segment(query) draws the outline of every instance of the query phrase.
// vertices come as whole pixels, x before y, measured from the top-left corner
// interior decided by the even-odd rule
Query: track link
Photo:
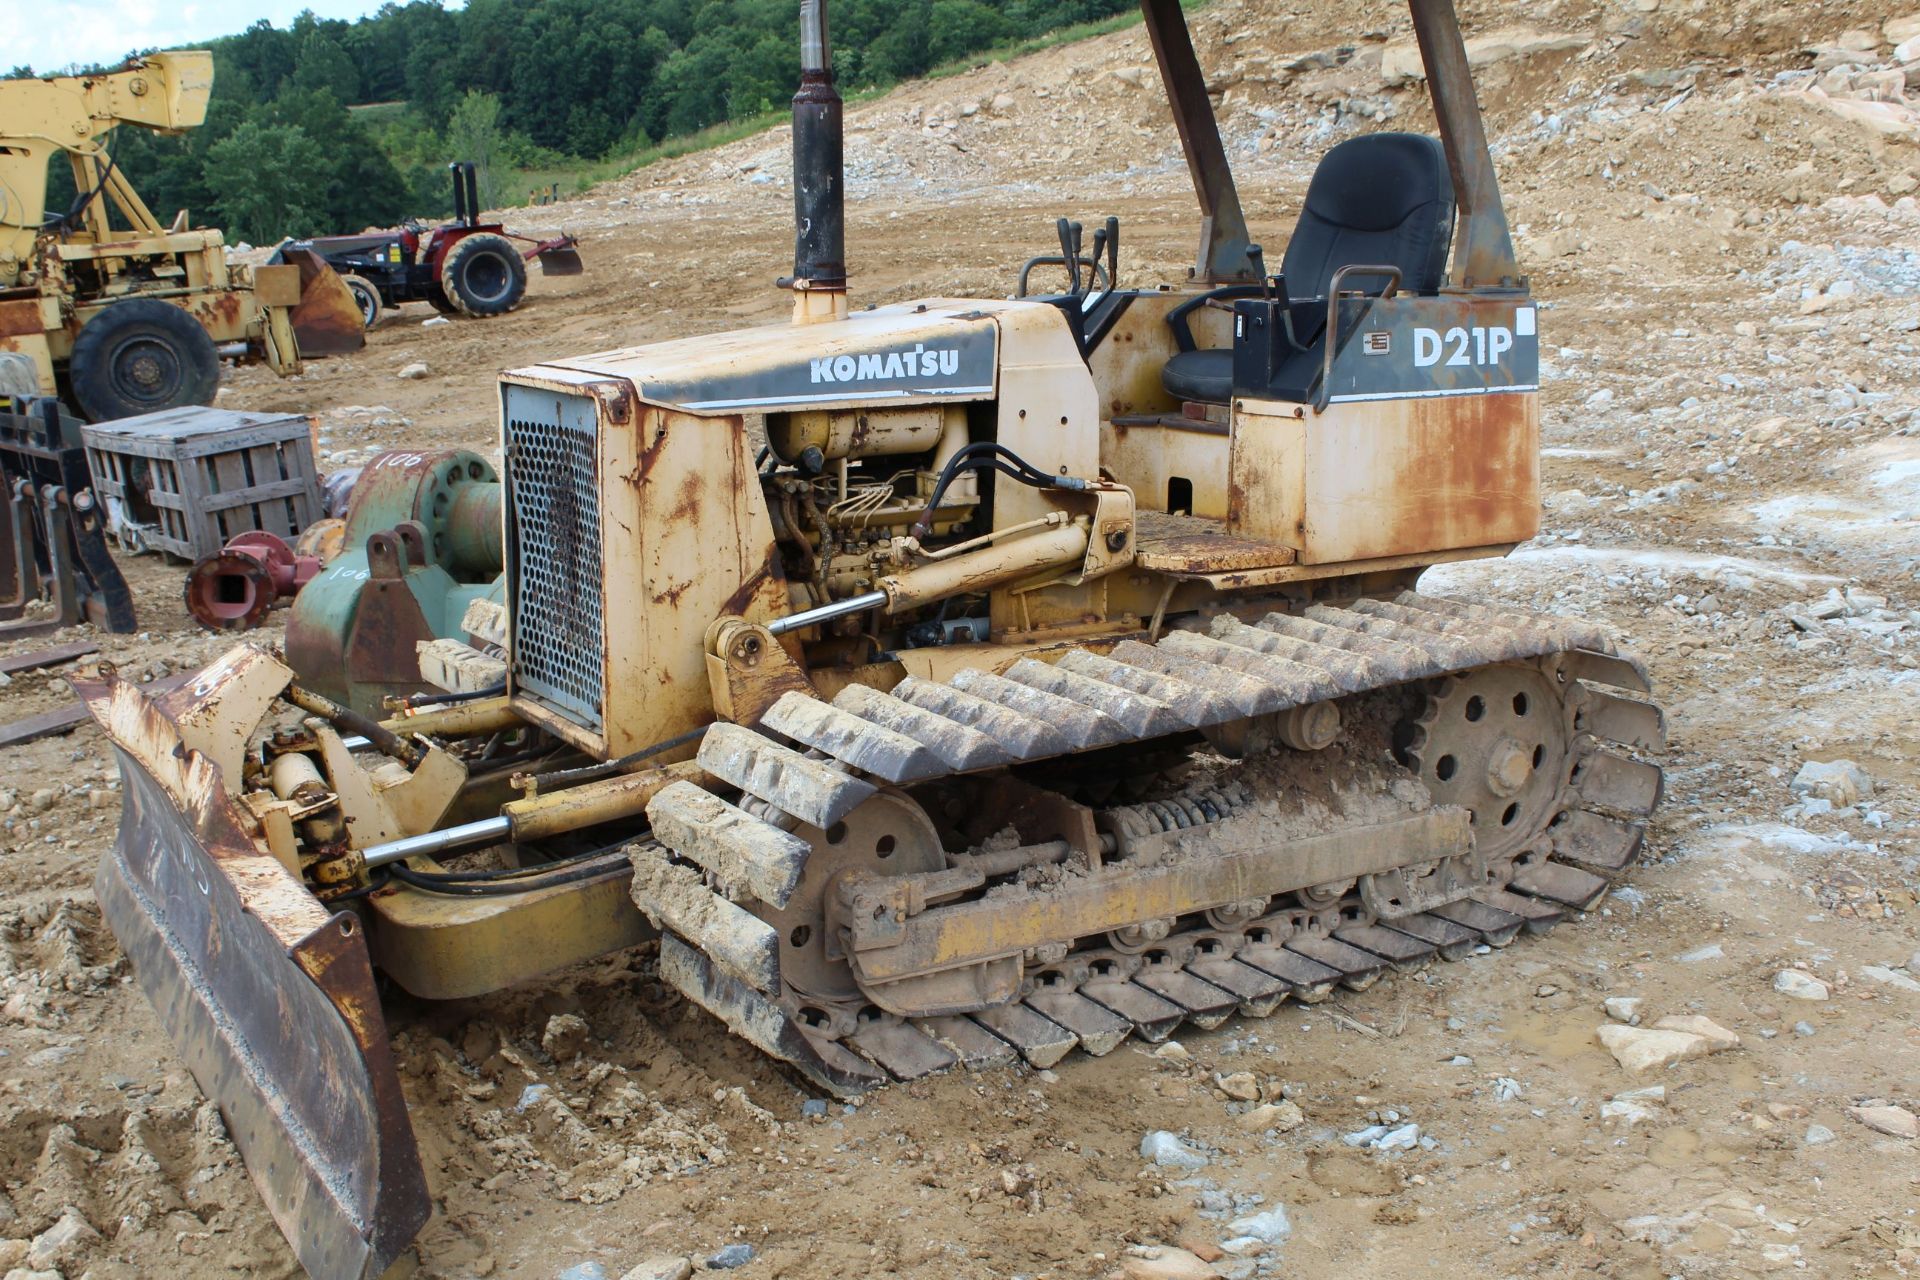
[[[1646,674],[1600,628],[1575,620],[1519,614],[1407,592],[1394,599],[1266,616],[1258,625],[1217,617],[1209,634],[1172,632],[1153,644],[1125,640],[1105,654],[1073,649],[1052,663],[1022,657],[999,674],[965,670],[944,684],[909,677],[889,693],[849,688],[831,703],[789,692],[766,715],[760,732],[716,724],[701,745],[700,764],[743,794],[737,806],[684,783],[663,791],[649,810],[658,842],[634,848],[636,902],[662,925],[661,976],[755,1044],[842,1096],[956,1067],[1052,1066],[1076,1049],[1102,1055],[1134,1036],[1157,1043],[1187,1022],[1208,1029],[1235,1015],[1264,1018],[1288,1000],[1315,1004],[1340,987],[1362,991],[1390,971],[1409,971],[1547,930],[1594,905],[1633,863],[1661,789],[1661,770],[1632,753],[1659,750],[1665,729],[1657,706],[1603,688],[1646,694]],[[734,902],[784,903],[802,877],[802,827],[828,831],[886,785],[901,786],[1221,726],[1344,697],[1418,682],[1433,691],[1403,760],[1444,801],[1470,808],[1478,841],[1491,850],[1485,883],[1427,909],[1382,918],[1349,889],[1322,903],[1268,903],[1268,914],[1223,920],[1214,913],[1138,948],[1088,947],[1029,955],[1014,999],[955,1015],[906,1020],[855,1000],[827,1015],[779,980],[780,934]],[[1487,669],[1512,673],[1498,693],[1515,704],[1550,687],[1565,721],[1556,759],[1519,729],[1484,732],[1475,766],[1499,779],[1500,751],[1535,745],[1534,765],[1554,769],[1559,787],[1516,836],[1501,827],[1499,797],[1484,790],[1450,793],[1431,745],[1435,731],[1461,734],[1469,711],[1460,683]],[[1133,822],[1211,821],[1236,798],[1214,794],[1139,807]]]

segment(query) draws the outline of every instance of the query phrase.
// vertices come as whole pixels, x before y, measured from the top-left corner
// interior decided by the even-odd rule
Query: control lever
[[[1060,241],[1062,253],[1070,279],[1070,296],[1077,296],[1080,292],[1080,286],[1077,249],[1076,242],[1077,224],[1070,223],[1066,217],[1062,216],[1056,220],[1056,229]]]
[[[1120,225],[1118,217],[1109,215],[1105,221],[1108,286],[1110,292],[1117,289],[1117,268]],[[1100,255],[1096,247],[1096,259]]]
[[[1090,275],[1094,274],[1102,260],[1109,230],[1105,227],[1096,227],[1093,232],[1092,249],[1090,260],[1094,265],[1090,270]],[[1094,283],[1094,279],[1090,279],[1089,286],[1090,291]],[[1108,289],[1111,290],[1111,279],[1109,275]]]
[[[1256,274],[1261,290],[1262,299],[1268,302],[1273,302],[1272,281],[1265,269],[1263,249],[1259,244],[1248,244],[1246,251],[1249,262]]]

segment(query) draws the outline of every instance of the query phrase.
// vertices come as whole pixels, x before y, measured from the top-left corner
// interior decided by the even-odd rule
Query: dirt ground
[[[1666,797],[1633,883],[1580,923],[1312,1006],[1179,1037],[1184,1056],[1131,1041],[1106,1058],[921,1082],[808,1116],[809,1090],[697,1011],[661,998],[639,953],[489,999],[388,1010],[436,1209],[416,1251],[421,1276],[619,1277],[648,1259],[752,1246],[742,1277],[1069,1278],[1182,1273],[1144,1247],[1186,1243],[1223,1275],[1905,1276],[1920,1269],[1920,1142],[1869,1129],[1849,1108],[1920,1105],[1920,752],[1920,205],[1920,73],[1891,60],[1913,0],[1776,5],[1753,0],[1481,1],[1464,5],[1520,255],[1543,302],[1545,531],[1507,560],[1434,570],[1424,589],[1607,621],[1649,662],[1671,728]],[[99,920],[90,879],[118,819],[112,762],[91,728],[0,753],[0,1265],[76,1277],[291,1275],[299,1270]],[[1050,249],[1053,216],[1122,217],[1122,282],[1179,279],[1196,240],[1190,187],[1138,30],[896,92],[849,113],[850,237],[856,304],[940,294],[1006,295],[1021,259]],[[783,319],[791,234],[783,131],[650,169],[569,204],[512,218],[581,232],[587,275],[534,283],[525,307],[502,319],[423,327],[424,307],[384,320],[363,352],[284,383],[257,369],[231,373],[223,404],[319,413],[323,467],[347,466],[384,446],[495,448],[493,373],[556,356]],[[1218,0],[1194,19],[1254,228],[1275,261],[1318,153],[1362,129],[1432,127],[1419,85],[1395,78],[1408,25],[1397,5]],[[96,639],[121,669],[156,675],[200,665],[226,647],[186,621],[177,566],[128,560],[146,633]],[[1641,997],[1640,1019],[1700,1013],[1739,1035],[1738,1049],[1630,1076],[1595,1039],[1607,997]],[[1871,793],[1809,797],[1789,785],[1805,761],[1856,761]],[[0,693],[5,720],[69,699],[57,670],[16,676]],[[1291,1233],[1255,1253],[1217,1255],[1234,1221],[1280,1205]],[[1286,1132],[1247,1129],[1239,1072],[1304,1116]],[[1205,1167],[1160,1167],[1140,1154],[1149,1130],[1182,1134]],[[1424,1141],[1384,1154],[1342,1140],[1369,1125],[1413,1122]],[[1824,1001],[1782,993],[1775,974],[1797,968],[1826,985]]]

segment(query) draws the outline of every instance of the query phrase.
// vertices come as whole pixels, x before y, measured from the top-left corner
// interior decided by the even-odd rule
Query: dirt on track
[[[1607,621],[1649,662],[1671,725],[1666,792],[1640,873],[1581,924],[1308,1007],[1181,1037],[1184,1057],[1132,1042],[1103,1059],[919,1082],[808,1116],[804,1084],[657,987],[643,951],[486,999],[433,1006],[398,999],[388,1014],[437,1210],[417,1249],[425,1276],[618,1277],[647,1258],[753,1246],[743,1277],[1094,1277],[1151,1272],[1138,1247],[1184,1243],[1210,1258],[1244,1215],[1283,1205],[1292,1227],[1284,1241],[1210,1264],[1223,1275],[1910,1275],[1920,1263],[1920,1142],[1871,1130],[1849,1109],[1879,1103],[1920,1111],[1915,722],[1920,718],[1920,145],[1893,43],[1912,0],[1783,6],[1750,0],[1488,1],[1464,5],[1510,214],[1543,311],[1546,530],[1508,560],[1434,570],[1424,589]],[[85,728],[0,754],[0,1264],[79,1277],[294,1275],[298,1269],[99,920],[90,878],[118,820],[110,756]],[[849,112],[850,240],[856,303],[1009,291],[1021,259],[1049,250],[1053,216],[1122,217],[1123,283],[1180,279],[1196,241],[1190,186],[1137,29],[895,92]],[[230,373],[223,404],[316,413],[327,468],[387,447],[469,446],[494,455],[495,371],[543,359],[785,318],[790,206],[783,130],[646,170],[574,202],[510,219],[579,231],[587,274],[533,283],[526,305],[504,318],[423,326],[424,307],[385,320],[363,352],[284,383],[259,370]],[[1408,27],[1399,5],[1217,0],[1194,19],[1254,229],[1276,261],[1317,155],[1357,130],[1432,127],[1420,88],[1394,78]],[[1596,1041],[1606,997],[1642,997],[1641,1018],[1700,1013],[1737,1033],[1740,1048],[1632,1077]],[[165,675],[224,649],[185,619],[178,567],[127,560],[146,633],[96,639],[122,670]],[[1872,778],[1870,795],[1809,797],[1790,788],[1803,763],[1845,758]],[[16,676],[0,693],[6,719],[66,702],[59,670]],[[1242,1074],[1304,1113],[1297,1128],[1248,1131]],[[1144,1134],[1183,1133],[1209,1163],[1183,1172],[1141,1158]],[[1366,1126],[1414,1122],[1427,1142],[1387,1155],[1343,1141]],[[1804,1001],[1774,987],[1789,968],[1820,979],[1830,998]]]

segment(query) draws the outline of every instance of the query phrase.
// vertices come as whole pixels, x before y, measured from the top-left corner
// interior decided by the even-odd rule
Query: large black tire
[[[84,325],[74,344],[69,366],[69,380],[75,402],[89,420],[96,422],[139,415],[191,404],[210,404],[218,388],[220,369],[215,344],[205,328],[183,308],[157,299],[132,298],[116,302]]]
[[[525,263],[511,242],[501,235],[480,232],[463,238],[447,254],[441,267],[441,285],[446,296],[464,313],[474,316],[489,316],[502,314],[518,304],[524,295],[527,281]]]
[[[364,328],[371,329],[376,325],[382,313],[382,300],[378,287],[365,278],[356,274],[346,274],[342,277],[362,314]]]

